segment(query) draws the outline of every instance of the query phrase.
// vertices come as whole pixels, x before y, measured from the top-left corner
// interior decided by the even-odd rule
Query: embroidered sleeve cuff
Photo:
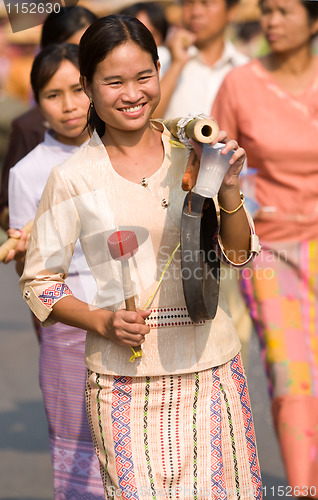
[[[64,297],[68,295],[72,295],[71,291],[67,285],[63,283],[56,283],[51,286],[45,289],[38,295],[34,291],[32,287],[26,286],[23,292],[23,297],[32,311],[43,324],[43,326],[51,326],[57,322],[49,317],[52,311],[53,305],[58,301]]]

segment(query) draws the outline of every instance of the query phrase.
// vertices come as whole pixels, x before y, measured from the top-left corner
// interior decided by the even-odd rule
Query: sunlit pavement
[[[15,271],[13,262],[8,265],[0,263],[0,393],[0,498],[7,500],[53,500],[53,492],[51,465],[48,444],[47,426],[38,379],[38,364],[39,346],[32,326],[30,311],[23,301],[18,288],[18,277]]]

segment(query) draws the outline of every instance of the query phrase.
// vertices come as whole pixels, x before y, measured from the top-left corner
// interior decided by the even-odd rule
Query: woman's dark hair
[[[307,11],[309,18],[311,22],[315,21],[318,17],[318,3],[317,1],[309,0],[303,0],[303,2],[302,2]]]
[[[98,64],[103,61],[108,54],[115,48],[128,41],[132,41],[144,51],[150,54],[157,69],[158,57],[157,47],[151,32],[139,20],[133,17],[121,15],[110,15],[98,19],[91,24],[82,37],[79,45],[80,49],[79,55],[81,76],[86,78],[87,82],[91,83]],[[105,123],[100,119],[95,110],[94,105],[89,109],[87,127],[91,133],[95,128],[100,136],[104,135],[105,129]]]
[[[229,9],[234,6],[238,4],[240,0],[226,0],[227,8]]]
[[[121,10],[120,14],[124,15],[128,15],[132,17],[137,17],[140,12],[145,12],[148,16],[151,23],[160,33],[164,42],[166,38],[169,26],[164,10],[162,6],[156,2],[138,2],[134,4]]]
[[[75,67],[79,69],[79,49],[78,45],[66,43],[61,43],[59,44],[51,44],[40,51],[34,59],[31,71],[31,84],[35,100],[38,104],[39,100],[39,93],[54,75],[57,71],[64,60],[70,61]]]
[[[97,16],[92,12],[86,8],[81,6],[65,7],[62,6],[58,12],[51,12],[45,20],[42,27],[41,39],[40,44],[42,48],[54,43],[58,43],[65,42],[78,31],[88,26],[97,19]]]

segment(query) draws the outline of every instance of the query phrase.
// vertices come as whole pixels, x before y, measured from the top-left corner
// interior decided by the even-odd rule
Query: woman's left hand
[[[230,139],[226,131],[220,131],[218,137],[210,145],[214,145],[218,142],[224,143],[221,154],[226,154],[233,150],[235,150],[230,160],[230,166],[224,177],[220,190],[238,187],[239,189],[239,182],[238,177],[243,167],[246,156],[245,150],[238,145],[237,141]],[[199,170],[201,157],[203,148],[202,144],[190,139],[191,144],[193,149],[191,149],[186,170],[182,182],[182,189],[186,191],[191,190],[195,185]]]
[[[232,150],[235,150],[229,162],[230,166],[226,174],[225,175],[219,191],[230,188],[237,187],[239,188],[239,175],[243,167],[244,163],[246,159],[246,154],[244,149],[238,145],[238,142],[229,138],[226,131],[220,131],[217,142],[221,142],[225,144],[222,150],[221,154],[226,154]]]

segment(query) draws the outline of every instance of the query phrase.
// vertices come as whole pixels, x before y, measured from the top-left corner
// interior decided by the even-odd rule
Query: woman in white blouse
[[[102,500],[104,496],[99,474],[98,463],[91,440],[85,409],[84,394],[86,371],[84,363],[85,331],[59,323],[49,328],[40,327],[40,382],[48,421],[51,453],[54,472],[54,499],[74,498]],[[53,167],[61,163],[87,143],[89,133],[85,129],[89,101],[79,81],[78,45],[64,43],[48,46],[37,55],[32,66],[31,82],[35,100],[47,122],[48,129],[42,142],[10,170],[9,183],[9,208],[11,235],[22,228],[28,221],[34,219],[45,184]],[[82,300],[90,302],[95,294],[96,286],[88,267],[79,243],[75,246],[67,280],[68,284]],[[17,259],[17,270],[22,272],[28,239],[28,235],[24,234],[20,239],[18,248],[10,253],[6,261]],[[65,381],[72,379],[71,388]]]
[[[246,381],[239,354],[240,346],[235,327],[221,296],[215,319],[195,323],[189,318],[183,293],[180,269],[180,220],[185,193],[181,187],[184,173],[198,172],[201,147],[195,143],[188,159],[186,148],[176,147],[168,130],[160,122],[149,119],[160,100],[158,53],[152,34],[137,19],[124,16],[108,16],[95,21],[82,37],[80,44],[80,70],[84,88],[91,101],[89,127],[94,131],[88,144],[51,173],[38,210],[23,275],[20,284],[26,302],[45,325],[60,321],[87,330],[85,361],[88,368],[86,395],[88,417],[96,452],[99,457],[106,498],[152,499],[157,497],[207,500],[214,498],[240,499],[262,498],[262,493],[253,426]],[[233,265],[241,266],[254,255],[250,245],[250,227],[240,194],[238,178],[246,153],[222,131],[217,140],[225,142],[224,153],[235,150],[218,195],[218,205],[221,211],[218,243],[225,257],[232,256]],[[98,290],[92,306],[78,299],[64,281],[76,240],[80,241]],[[130,363],[131,349],[142,344],[142,355]],[[126,307],[133,295],[136,303],[136,312]],[[128,268],[131,281],[126,280]]]

